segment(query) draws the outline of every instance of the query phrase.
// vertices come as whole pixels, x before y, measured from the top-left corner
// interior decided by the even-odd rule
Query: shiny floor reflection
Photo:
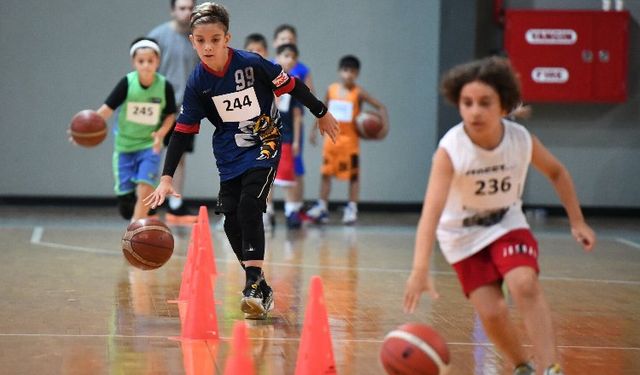
[[[223,374],[233,322],[244,317],[238,307],[244,276],[222,232],[212,232],[219,275],[216,280],[215,294],[218,322],[222,338],[217,342],[184,342],[168,339],[181,334],[177,306],[166,301],[177,298],[189,235],[189,228],[173,228],[176,239],[176,250],[170,262],[157,271],[140,271],[128,266],[121,255],[119,241],[126,225],[108,209],[80,208],[0,207],[0,281],[2,285],[2,308],[0,312],[0,373],[13,374]],[[338,374],[383,374],[377,356],[384,334],[408,320],[432,324],[448,340],[452,356],[452,374],[510,374],[510,367],[490,345],[468,302],[464,299],[454,274],[439,253],[435,259],[435,275],[441,298],[433,302],[424,297],[416,314],[404,315],[401,310],[402,292],[411,262],[416,214],[364,214],[361,223],[354,227],[309,227],[291,232],[280,226],[268,237],[266,274],[275,291],[275,312],[268,321],[247,321],[258,374],[294,374],[310,276],[322,276]],[[560,351],[567,374],[640,374],[640,224],[637,219],[602,219],[592,222],[601,237],[597,251],[586,255],[573,243],[563,219],[550,219],[531,223],[541,245],[542,284],[552,307]],[[518,335],[525,334],[518,319]]]

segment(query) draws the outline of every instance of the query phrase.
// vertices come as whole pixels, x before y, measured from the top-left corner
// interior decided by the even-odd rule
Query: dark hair
[[[502,108],[509,112],[513,110],[521,102],[519,80],[508,59],[500,57],[493,56],[463,64],[454,67],[445,73],[441,82],[440,89],[443,96],[452,104],[457,106],[459,102],[461,92],[463,87],[470,82],[479,81],[491,86],[497,93],[500,99]]]
[[[338,69],[354,69],[359,71],[360,69],[360,62],[358,58],[352,55],[348,55],[344,56],[339,60]]]
[[[245,39],[244,45],[245,49],[250,43],[258,43],[262,44],[266,51],[267,48],[268,50],[267,41],[263,34],[257,33],[253,33],[248,35]]]
[[[289,24],[282,24],[275,28],[273,39],[276,39],[279,34],[284,31],[288,31],[292,33],[295,37],[297,37],[297,33],[295,27]]]
[[[229,14],[225,7],[219,4],[212,2],[205,2],[195,7],[190,18],[190,27],[192,31],[196,26],[204,24],[211,24],[220,23],[223,25],[225,33],[229,31]]]
[[[133,47],[133,45],[142,40],[147,40],[152,42],[158,45],[159,48],[159,44],[156,39],[149,37],[143,36],[145,37],[138,37],[133,40],[130,45],[129,48]],[[156,51],[154,50],[155,54],[159,56],[160,54]],[[134,53],[132,57],[137,53],[138,48]]]
[[[286,51],[292,51],[295,55],[297,58],[299,54],[299,51],[296,45],[294,44],[285,44],[277,47],[276,51],[276,55],[280,55],[282,53]]]

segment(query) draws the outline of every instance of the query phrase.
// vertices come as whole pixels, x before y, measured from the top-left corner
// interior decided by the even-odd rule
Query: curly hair
[[[212,2],[204,2],[196,7],[193,11],[190,18],[190,27],[192,31],[197,25],[221,23],[226,33],[229,29],[229,14],[225,7],[220,4]]]
[[[480,81],[492,87],[497,93],[500,99],[502,108],[509,112],[513,110],[521,102],[520,87],[519,81],[517,75],[509,61],[505,58],[493,56],[463,64],[454,67],[444,74],[440,86],[440,90],[443,96],[452,104],[456,106],[458,105],[462,88],[467,84],[474,81]]]

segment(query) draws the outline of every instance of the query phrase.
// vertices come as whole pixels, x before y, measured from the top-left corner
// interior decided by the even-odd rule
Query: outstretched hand
[[[336,120],[330,112],[327,112],[325,115],[317,120],[317,125],[321,135],[327,134],[332,140],[335,143],[338,135],[340,131],[339,126]]]
[[[403,305],[405,313],[413,313],[418,305],[422,293],[427,292],[432,299],[436,299],[440,297],[436,290],[434,281],[428,273],[424,272],[412,272],[407,281],[404,294],[404,300]]]
[[[144,204],[152,209],[156,208],[164,203],[166,196],[171,195],[179,198],[182,196],[174,190],[172,183],[172,176],[162,176],[159,184],[157,188],[150,195],[143,199]]]
[[[596,240],[596,236],[593,230],[584,222],[581,222],[577,224],[573,224],[571,228],[571,232],[575,240],[582,246],[585,251],[591,251],[595,245]]]

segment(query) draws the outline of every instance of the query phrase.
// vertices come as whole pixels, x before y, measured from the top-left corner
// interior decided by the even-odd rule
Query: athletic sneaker
[[[535,375],[535,370],[530,363],[523,363],[525,364],[518,365],[515,369],[513,373],[513,375]]]
[[[292,229],[299,229],[302,225],[302,221],[299,213],[295,211],[291,213],[286,217],[287,228]]]
[[[354,208],[349,205],[348,205],[346,206],[345,206],[343,214],[342,223],[346,225],[350,225],[354,224],[357,220],[357,209]]]
[[[329,214],[327,210],[323,208],[318,204],[316,203],[313,207],[306,212],[306,215],[310,218],[311,218],[314,223],[319,224],[325,224],[329,222]]]
[[[165,218],[168,224],[192,224],[197,222],[198,216],[194,214],[183,204],[178,208],[174,210],[174,209],[169,208],[166,214]]]
[[[544,375],[564,375],[564,373],[561,368],[559,364],[553,364],[545,370]]]
[[[274,304],[273,291],[271,287],[266,284],[266,282],[262,282],[259,287],[261,289],[263,297],[262,300],[262,305],[265,312],[256,314],[254,313],[245,313],[245,319],[260,320],[266,319],[268,317],[268,313],[273,310]]]
[[[261,316],[267,313],[263,304],[263,295],[262,291],[260,287],[260,283],[263,279],[261,276],[259,279],[248,285],[247,285],[243,291],[243,297],[241,300],[241,309],[246,315],[255,316]]]

